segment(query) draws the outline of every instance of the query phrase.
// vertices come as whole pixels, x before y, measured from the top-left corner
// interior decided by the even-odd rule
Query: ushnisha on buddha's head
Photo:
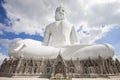
[[[56,8],[55,15],[55,20],[57,21],[64,20],[66,16],[66,13],[64,8],[60,6]]]

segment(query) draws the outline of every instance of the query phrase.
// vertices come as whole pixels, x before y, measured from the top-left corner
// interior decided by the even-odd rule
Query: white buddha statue
[[[16,58],[20,58],[22,56],[24,58],[31,58],[38,59],[42,58],[42,57],[51,59],[56,58],[59,53],[63,56],[64,59],[74,59],[78,58],[82,60],[87,59],[89,58],[94,59],[98,58],[100,56],[106,59],[110,57],[113,57],[114,53],[114,51],[112,47],[108,44],[98,44],[82,45],[80,44],[78,39],[77,38],[76,32],[73,25],[66,19],[66,13],[63,7],[58,7],[55,12],[55,19],[56,21],[47,26],[46,29],[44,37],[44,41],[43,42],[37,41],[30,39],[26,39],[18,41],[14,44],[12,46],[9,50],[9,55],[14,57]]]

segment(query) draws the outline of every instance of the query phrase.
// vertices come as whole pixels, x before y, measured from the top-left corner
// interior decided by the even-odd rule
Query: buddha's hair
[[[60,5],[60,7],[59,5],[56,9],[56,11],[59,11],[61,9],[65,10],[65,8]]]

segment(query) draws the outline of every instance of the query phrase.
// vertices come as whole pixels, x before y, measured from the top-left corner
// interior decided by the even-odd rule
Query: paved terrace
[[[46,78],[10,78],[4,77],[0,77],[0,80],[50,80]],[[118,77],[114,78],[72,78],[72,80],[120,80],[120,78]]]

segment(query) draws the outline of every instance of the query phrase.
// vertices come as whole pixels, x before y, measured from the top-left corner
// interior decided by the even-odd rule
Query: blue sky
[[[67,2],[63,0],[60,1],[56,0],[54,2],[51,0],[40,0],[42,1],[27,0],[23,1],[19,0],[10,0],[12,1],[6,0],[0,0],[0,61],[1,61],[6,57],[8,57],[8,50],[10,45],[16,41],[28,38],[37,40],[42,41],[43,39],[44,31],[47,25],[52,22],[54,21],[54,12],[56,7],[61,3],[65,8],[69,14],[66,16],[68,16],[67,19],[72,23],[75,25],[76,31],[78,31],[79,36],[81,43],[82,44],[86,44],[97,43],[95,44],[107,43],[111,44],[114,48],[115,52],[115,57],[120,58],[120,5],[120,1],[116,0],[110,0],[112,1],[107,0],[103,1],[99,0],[83,0],[85,1],[80,0],[76,0],[76,2],[73,1],[75,0],[70,0],[70,2]],[[35,4],[37,5],[32,5]]]

